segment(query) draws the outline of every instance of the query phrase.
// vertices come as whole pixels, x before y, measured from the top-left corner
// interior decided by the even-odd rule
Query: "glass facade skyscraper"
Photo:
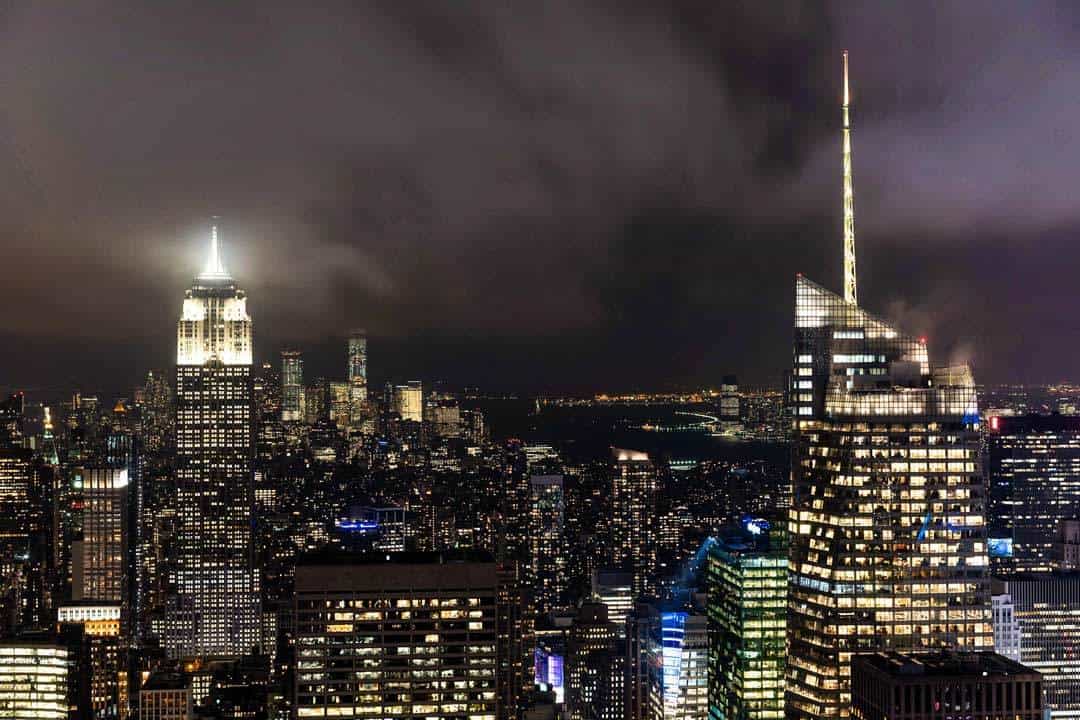
[[[787,549],[782,528],[770,533],[767,524],[757,520],[752,526],[756,531],[726,537],[710,547],[707,564],[709,654],[708,719],[713,720],[776,720],[784,716],[785,644],[788,580]]]
[[[220,264],[215,227],[209,264],[187,292],[178,329],[178,357],[176,387],[176,435],[177,527],[175,541],[174,595],[167,610],[163,643],[170,656],[238,656],[250,651],[259,641],[259,605],[253,559],[252,526],[253,396],[251,340],[251,321],[246,308],[246,296]]]
[[[794,415],[793,503],[789,516],[790,543],[789,646],[786,713],[789,718],[846,717],[850,702],[849,679],[852,654],[882,650],[981,649],[992,647],[984,485],[980,467],[976,388],[967,367],[931,368],[926,344],[799,275],[796,284],[794,368],[789,389]]]

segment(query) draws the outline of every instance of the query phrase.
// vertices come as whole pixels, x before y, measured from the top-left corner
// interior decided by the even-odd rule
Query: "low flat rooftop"
[[[886,674],[900,679],[905,678],[984,676],[1003,676],[1026,675],[1041,676],[1037,671],[994,652],[909,654],[893,652],[883,652],[873,654],[859,655],[853,658],[853,666],[861,662]]]

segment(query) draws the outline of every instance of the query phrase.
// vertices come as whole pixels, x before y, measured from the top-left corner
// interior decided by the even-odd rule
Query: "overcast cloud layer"
[[[936,355],[972,360],[982,381],[1074,378],[1080,321],[1073,319],[1080,154],[1080,12],[1064,3],[968,2],[849,3],[579,2],[404,3],[368,3],[139,3],[8,3],[0,16],[0,385],[126,387],[148,368],[170,364],[182,291],[203,262],[209,217],[220,215],[226,265],[250,293],[259,353],[268,359],[285,343],[309,349],[312,372],[338,373],[340,337],[352,325],[370,329],[375,378],[423,377],[517,389],[612,389],[713,383],[730,371],[750,382],[777,382],[790,357],[792,275],[799,270],[833,288],[840,278],[839,61],[841,48],[851,49],[860,295],[863,304],[929,336]]]

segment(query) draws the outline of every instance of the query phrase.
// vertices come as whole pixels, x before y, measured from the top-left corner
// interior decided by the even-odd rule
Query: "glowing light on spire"
[[[211,245],[207,263],[203,271],[198,277],[201,279],[213,280],[230,279],[231,277],[225,269],[221,261],[219,250],[218,234],[217,225],[213,224],[211,232]]]
[[[842,140],[843,166],[843,224],[844,246],[844,298],[847,303],[857,304],[857,285],[855,243],[853,191],[849,105],[850,99],[848,73],[848,53],[845,49],[843,56]]]

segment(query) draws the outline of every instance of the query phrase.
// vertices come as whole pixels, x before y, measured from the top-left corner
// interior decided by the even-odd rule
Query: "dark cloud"
[[[1073,128],[1080,115],[1071,81],[1080,69],[1076,11],[1070,4],[994,2],[874,4],[658,2],[545,3],[147,3],[9,4],[0,16],[0,256],[5,280],[0,316],[0,384],[76,383],[121,388],[145,368],[169,364],[181,292],[202,261],[208,217],[222,215],[227,265],[251,294],[259,352],[267,358],[286,342],[311,349],[310,368],[338,373],[340,335],[355,324],[371,329],[376,378],[414,375],[507,387],[577,389],[707,383],[732,370],[754,382],[776,382],[789,359],[792,273],[800,270],[832,287],[839,281],[838,52],[851,48],[854,71],[856,207],[863,303],[929,334],[940,355],[971,357],[984,379],[1051,379],[1070,373],[1077,333],[1055,310],[1067,306],[1080,206],[1071,185],[1080,150]]]

